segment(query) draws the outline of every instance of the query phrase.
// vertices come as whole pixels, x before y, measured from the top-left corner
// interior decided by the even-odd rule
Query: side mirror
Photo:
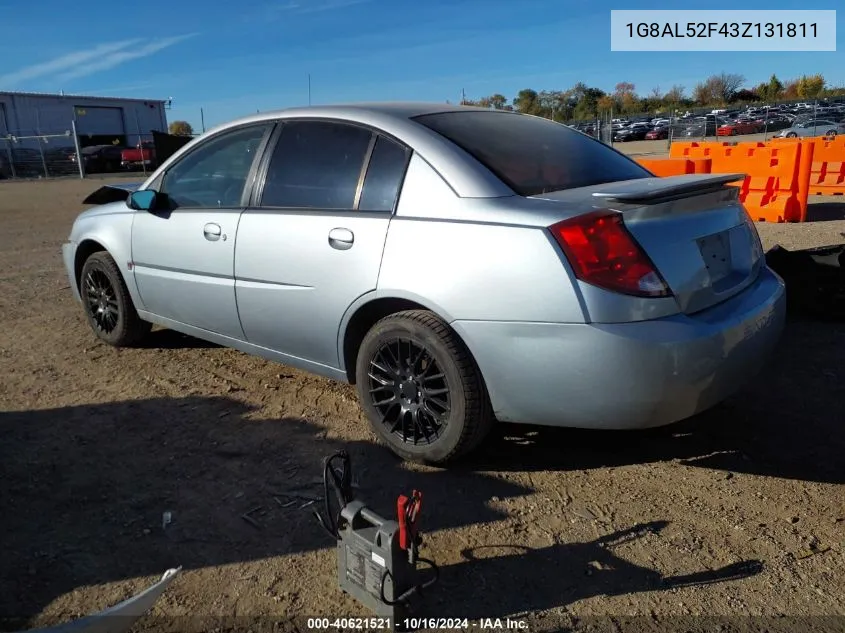
[[[154,209],[156,204],[157,195],[154,190],[142,190],[132,192],[127,200],[127,204],[130,208],[135,210],[150,211]]]

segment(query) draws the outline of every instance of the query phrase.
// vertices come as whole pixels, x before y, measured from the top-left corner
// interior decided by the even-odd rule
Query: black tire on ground
[[[429,311],[410,310],[393,314],[378,321],[365,336],[360,347],[356,365],[356,385],[361,406],[379,440],[402,459],[437,465],[445,465],[477,448],[488,434],[495,419],[482,376],[471,354],[459,337],[444,321]]]
[[[105,251],[98,251],[89,256],[84,265],[80,277],[80,293],[88,322],[97,337],[108,344],[117,347],[130,347],[138,344],[151,329],[152,324],[141,319],[138,315],[120,271],[112,257]]]
[[[831,129],[826,132],[825,136],[834,137],[836,136],[837,132],[835,129]]]
[[[794,138],[797,137],[797,133],[793,132],[791,132],[787,134],[786,137],[790,138]]]

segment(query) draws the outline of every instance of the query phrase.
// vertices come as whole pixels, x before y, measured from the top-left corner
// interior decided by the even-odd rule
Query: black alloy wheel
[[[372,405],[378,411],[385,429],[406,444],[431,444],[442,436],[451,410],[450,391],[445,375],[435,359],[423,346],[408,338],[397,338],[383,342],[371,360],[367,379]]]
[[[136,344],[151,330],[152,324],[142,320],[138,315],[120,271],[112,257],[106,251],[99,251],[89,256],[82,268],[79,281],[79,290],[88,322],[97,337],[101,340],[115,347],[131,346]]]
[[[408,310],[385,317],[372,326],[360,345],[356,365],[356,385],[360,402],[373,431],[382,442],[403,459],[433,464],[446,464],[475,449],[488,434],[494,420],[485,384],[474,359],[459,336],[439,316],[424,310]]]
[[[118,323],[120,314],[116,293],[111,281],[104,271],[100,268],[92,267],[84,277],[84,292],[88,312],[98,333],[102,333],[107,336],[113,332]]]

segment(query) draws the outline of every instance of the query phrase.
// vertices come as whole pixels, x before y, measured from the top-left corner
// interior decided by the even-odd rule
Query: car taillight
[[[549,228],[570,264],[577,278],[587,283],[609,290],[629,295],[645,297],[666,297],[671,295],[670,289],[648,256],[634,239],[625,226],[621,214],[610,210],[598,210],[554,224]]]

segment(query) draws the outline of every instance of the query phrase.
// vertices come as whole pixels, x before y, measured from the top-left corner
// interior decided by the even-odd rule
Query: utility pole
[[[466,102],[465,88],[464,90],[462,87],[461,94],[461,105],[464,105]]]

